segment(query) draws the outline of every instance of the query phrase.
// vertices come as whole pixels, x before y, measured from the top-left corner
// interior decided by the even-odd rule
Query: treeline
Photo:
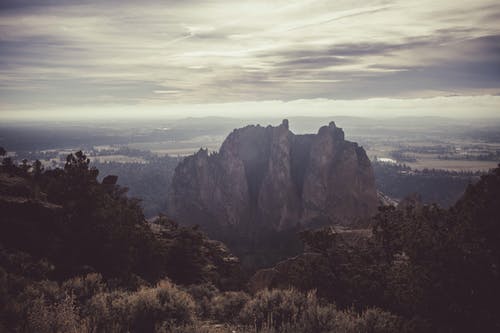
[[[480,172],[461,172],[436,169],[414,170],[403,164],[382,163],[374,161],[372,164],[374,170],[377,189],[392,198],[400,200],[413,193],[418,193],[424,203],[436,203],[444,207],[448,207],[456,202],[464,192],[467,186],[477,181],[482,173]]]
[[[391,158],[395,160],[400,162],[407,163],[417,162],[417,158],[413,155],[410,154],[405,151],[401,151],[397,150],[395,151],[391,151],[389,155]]]
[[[455,154],[451,155],[438,155],[438,159],[445,160],[462,160],[483,161],[500,161],[500,151],[495,151],[497,152],[485,152],[477,154],[467,154],[459,155]]]
[[[395,151],[398,152],[408,152],[422,154],[450,154],[455,152],[456,150],[455,146],[451,145],[447,145],[437,144],[428,146],[424,146],[404,145],[400,144],[398,145],[399,149]]]

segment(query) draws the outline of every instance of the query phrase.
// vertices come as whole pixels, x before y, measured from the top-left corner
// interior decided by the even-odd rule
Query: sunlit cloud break
[[[322,112],[329,114],[328,104],[346,108],[342,112],[354,112],[353,104],[376,115],[384,112],[384,106],[372,107],[373,100],[386,101],[391,109],[402,100],[414,100],[413,104],[428,99],[425,105],[438,114],[438,97],[454,98],[467,97],[470,116],[498,116],[500,87],[500,5],[495,1],[342,1],[258,1],[246,2],[224,1],[119,1],[3,1],[0,5],[0,117],[8,118],[50,110],[63,113],[82,108],[97,109],[110,116],[119,108],[130,110],[153,110],[170,115],[182,109],[182,115],[205,114],[188,110],[201,109],[212,115],[214,106],[255,103],[256,112],[281,105],[275,112],[298,112],[290,101],[301,101],[304,116],[318,107],[318,100],[329,101]],[[236,108],[223,115],[238,116],[241,109]],[[457,106],[464,101],[456,99]]]

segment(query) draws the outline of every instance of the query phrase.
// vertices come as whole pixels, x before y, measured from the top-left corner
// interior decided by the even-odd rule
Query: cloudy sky
[[[496,0],[405,0],[359,1],[355,0],[247,1],[164,1],[0,0],[0,118],[144,115],[189,116],[211,115],[246,116],[279,113],[298,115],[325,115],[333,113],[356,115],[424,115],[500,117],[500,3]]]

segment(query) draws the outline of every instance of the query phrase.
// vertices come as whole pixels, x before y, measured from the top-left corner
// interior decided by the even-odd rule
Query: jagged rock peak
[[[282,123],[281,125],[287,129],[289,129],[289,123],[288,119],[284,119],[283,118]]]
[[[285,229],[298,223],[337,222],[346,223],[354,218],[366,217],[376,212],[377,196],[371,164],[363,148],[344,139],[344,131],[333,122],[320,128],[317,134],[296,135],[289,130],[289,122],[285,118],[280,125],[263,127],[252,125],[234,130],[222,144],[218,154],[207,155],[205,149],[184,159],[175,170],[168,205],[169,213],[181,223],[198,224],[206,223],[218,225],[258,223],[269,225],[277,229]]]

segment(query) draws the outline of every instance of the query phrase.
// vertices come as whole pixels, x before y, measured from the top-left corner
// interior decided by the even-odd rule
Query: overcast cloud
[[[477,107],[486,116],[500,115],[500,4],[495,0],[457,1],[420,0],[356,1],[231,1],[22,1],[0,1],[0,117],[56,110],[70,110],[81,107],[103,111],[121,108],[147,110],[173,115],[175,110],[189,110],[189,105],[211,105],[225,103],[231,104],[273,101],[274,105],[298,105],[294,101],[300,100],[307,116],[308,99],[313,105],[334,100],[360,109],[361,101],[406,100],[451,100],[457,95],[457,105],[470,101],[471,117]]]

